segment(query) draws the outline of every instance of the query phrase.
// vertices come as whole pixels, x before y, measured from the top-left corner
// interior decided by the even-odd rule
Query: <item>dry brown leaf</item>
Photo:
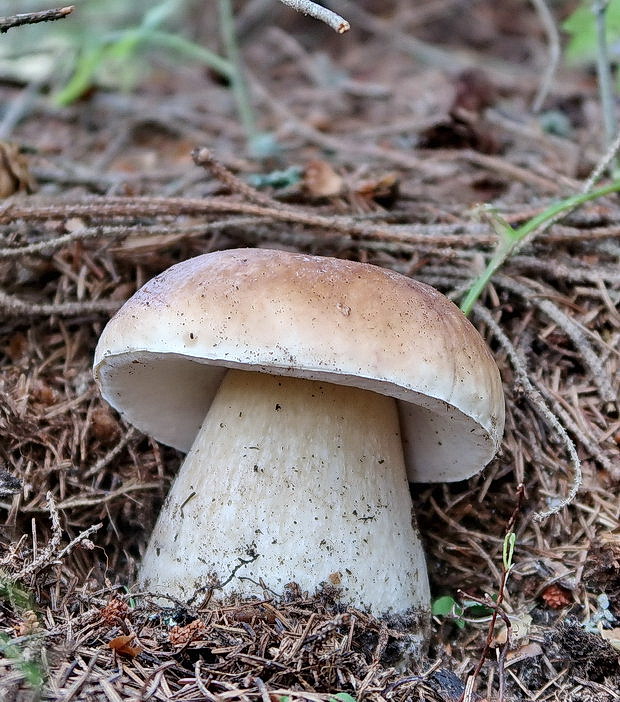
[[[315,198],[330,197],[334,197],[342,193],[343,185],[343,178],[337,174],[330,164],[325,161],[319,160],[315,160],[310,162],[306,167],[303,180],[305,188],[310,196]]]
[[[143,651],[142,647],[129,645],[131,641],[135,639],[135,635],[122,635],[112,639],[107,645],[110,648],[120,655],[126,655],[131,657],[135,657]]]
[[[35,182],[29,171],[27,159],[19,150],[18,145],[8,142],[0,141],[0,198],[5,198],[17,192],[32,192],[35,188]]]

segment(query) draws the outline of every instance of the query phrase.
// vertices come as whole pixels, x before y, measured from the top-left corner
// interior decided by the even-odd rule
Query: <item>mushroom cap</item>
[[[178,263],[146,283],[130,298],[105,327],[95,351],[94,372],[103,397],[131,424],[163,443],[187,453],[192,444],[227,368],[298,377],[357,387],[393,397],[397,400],[409,479],[417,482],[462,480],[481,470],[496,453],[504,427],[504,400],[499,372],[490,352],[477,331],[456,306],[434,288],[387,269],[352,261],[261,249],[236,249],[206,254]]]

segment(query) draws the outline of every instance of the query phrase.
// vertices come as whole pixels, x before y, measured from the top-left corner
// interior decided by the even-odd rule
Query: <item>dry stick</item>
[[[393,241],[411,243],[423,243],[458,247],[473,244],[493,244],[497,239],[496,235],[467,236],[463,234],[443,235],[436,230],[422,233],[415,231],[398,231],[386,224],[379,226],[358,221],[350,217],[317,215],[302,208],[271,207],[219,197],[196,199],[143,197],[133,198],[106,197],[85,199],[77,202],[32,205],[16,202],[0,208],[0,224],[9,223],[17,219],[32,220],[44,220],[73,217],[88,218],[139,218],[160,216],[203,215],[219,212],[231,212],[272,218],[278,221],[290,222],[348,234],[373,237],[383,241]]]
[[[47,504],[47,508],[52,525],[52,536],[49,542],[43,550],[34,559],[30,564],[24,566],[12,579],[20,580],[29,575],[50,565],[59,560],[70,552],[75,546],[89,537],[95,532],[102,527],[101,523],[93,525],[84,531],[79,533],[69,544],[62,549],[59,549],[62,538],[62,530],[60,524],[59,512],[52,494],[49,490],[46,495]]]
[[[362,234],[366,240],[356,240],[349,235],[357,233],[349,229],[344,230],[334,218],[329,218],[330,229],[342,233],[347,238],[341,240],[344,246],[359,245],[372,250],[386,250],[396,253],[421,251],[420,247],[428,247],[424,250],[436,252],[441,256],[462,257],[469,254],[463,246],[487,246],[496,243],[497,237],[484,226],[475,222],[464,224],[445,224],[387,225],[379,232],[376,227],[366,227]],[[238,216],[197,224],[172,223],[165,225],[144,225],[136,224],[85,227],[60,236],[24,245],[0,248],[0,259],[10,259],[38,253],[45,254],[70,243],[94,239],[180,235],[191,237],[235,227],[251,227],[271,223],[274,219],[272,211],[263,216]],[[555,267],[540,260],[516,256],[513,261],[527,260],[525,267],[544,270],[551,274],[576,282],[589,282],[597,277],[614,283],[620,272],[605,267],[588,269],[581,273],[579,269],[570,269],[563,266]],[[581,241],[620,237],[620,227],[599,228],[583,230],[564,227],[558,227],[540,237],[542,241],[554,243],[576,240]],[[41,218],[38,213],[40,206],[47,209],[47,205],[39,205],[28,211],[16,214],[26,219],[40,219],[71,216],[65,208]],[[289,242],[299,238],[308,246],[316,240],[309,234],[292,233],[288,236],[276,231],[272,233],[275,239]],[[169,215],[170,211],[159,211],[159,215]],[[466,277],[465,272],[461,269],[459,277]],[[109,211],[105,216],[114,217]],[[193,211],[204,215],[209,213]],[[298,210],[288,209],[293,213]]]
[[[541,299],[544,294],[533,289],[507,276],[499,275],[493,278],[496,284],[519,295],[542,311],[550,320],[556,324],[566,333],[580,353],[582,360],[589,369],[593,380],[599,390],[601,397],[605,403],[616,403],[617,395],[599,357],[595,352],[577,323],[567,315],[556,305],[548,299]]]
[[[491,314],[489,310],[478,303],[472,310],[473,314],[483,320],[509,358],[515,374],[522,387],[526,397],[538,413],[559,436],[568,454],[573,472],[572,483],[567,496],[563,498],[557,498],[557,504],[547,511],[535,513],[533,518],[537,521],[541,521],[558,512],[573,501],[582,483],[582,475],[581,464],[574,444],[567,432],[557,418],[546,405],[540,393],[535,388],[529,379],[524,362],[516,349]]]
[[[78,302],[36,304],[7,294],[0,290],[0,314],[4,313],[8,316],[45,316],[54,315],[71,316],[97,312],[115,312],[120,306],[123,301],[109,301],[101,300]]]
[[[588,178],[584,183],[582,189],[583,193],[589,192],[593,187],[602,176],[616,156],[617,153],[620,148],[620,132],[615,137],[605,153],[596,166]]]
[[[73,12],[75,6],[67,6],[60,8],[28,13],[18,14],[5,17],[0,17],[0,33],[5,33],[10,29],[15,27],[43,22],[52,21],[64,18]]]
[[[553,260],[542,259],[533,255],[529,256],[523,255],[512,257],[509,262],[510,267],[522,271],[544,272],[549,278],[576,283],[588,283],[595,284],[599,281],[605,281],[620,284],[620,268],[611,266],[587,266],[583,264],[578,264],[573,267]]]
[[[112,491],[106,491],[102,496],[92,496],[67,498],[57,506],[61,509],[73,509],[81,507],[89,507],[110,502],[120,496],[136,491],[156,490],[161,488],[161,482],[141,483],[131,481]]]
[[[201,147],[194,150],[191,155],[194,162],[197,166],[210,170],[214,176],[234,193],[238,194],[250,201],[259,204],[280,209],[293,209],[277,201],[247,184],[221,163],[207,147]]]
[[[534,113],[539,112],[551,88],[561,54],[560,38],[557,26],[545,0],[531,0],[547,36],[548,44],[548,58],[536,96],[532,105],[532,109]]]
[[[175,235],[181,235],[189,237],[236,226],[243,226],[271,222],[272,218],[244,217],[232,217],[227,219],[199,224],[184,225],[180,223],[172,223],[168,225],[145,226],[139,225],[128,225],[104,227],[85,227],[66,234],[22,246],[0,248],[0,259],[9,259],[37,253],[50,253],[54,250],[74,242],[108,238],[113,239],[127,237],[143,237]]]
[[[588,178],[581,186],[580,192],[584,194],[590,192],[591,190],[615,157],[620,147],[620,134],[618,134],[609,147],[598,162]],[[542,224],[519,242],[515,248],[515,252],[520,250],[534,238],[540,238],[541,234],[547,230],[553,225],[560,220],[564,220],[580,206],[575,203],[571,208],[562,210]]]
[[[313,17],[323,22],[340,34],[350,30],[350,25],[344,18],[332,11],[309,0],[279,0],[284,4],[299,12]]]

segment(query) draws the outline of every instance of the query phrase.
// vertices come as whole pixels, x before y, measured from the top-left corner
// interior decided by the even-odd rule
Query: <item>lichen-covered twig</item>
[[[56,20],[64,18],[73,12],[75,6],[65,6],[65,7],[34,12],[18,14],[4,17],[0,17],[0,33],[5,33],[10,29],[20,26]]]
[[[350,23],[336,13],[316,3],[309,0],[279,0],[284,4],[299,12],[313,17],[323,22],[340,34],[350,30]]]
[[[46,494],[47,506],[52,526],[52,535],[50,540],[43,550],[39,553],[34,555],[33,560],[29,563],[24,565],[19,572],[12,576],[14,580],[20,580],[27,576],[43,569],[62,559],[66,555],[78,544],[83,542],[95,532],[102,527],[101,523],[93,525],[81,532],[68,544],[64,548],[60,549],[62,537],[62,530],[60,524],[59,512],[52,494],[53,493],[49,492]]]
[[[62,303],[36,304],[7,294],[0,289],[0,313],[11,317],[23,315],[24,317],[56,315],[71,316],[99,312],[106,312],[111,313],[117,310],[122,303],[121,301],[105,300],[97,300],[75,301]]]

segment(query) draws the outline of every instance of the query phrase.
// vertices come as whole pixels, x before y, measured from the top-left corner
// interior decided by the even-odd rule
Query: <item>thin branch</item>
[[[106,454],[97,460],[88,470],[83,473],[83,478],[85,480],[101,473],[124,449],[132,438],[137,435],[137,431],[132,427],[130,427],[120,441],[114,444],[111,450]]]
[[[122,301],[99,300],[58,303],[52,303],[36,304],[7,294],[0,290],[0,313],[12,317],[21,315],[25,317],[57,315],[66,316],[73,316],[97,312],[105,312],[110,313],[115,311],[121,306]]]
[[[251,202],[281,209],[290,209],[285,205],[252,187],[238,177],[229,169],[217,159],[211,150],[206,147],[199,147],[194,150],[191,155],[194,162],[197,166],[207,169],[223,184],[233,192],[238,194]]]
[[[10,29],[20,26],[58,20],[66,17],[74,11],[74,5],[58,8],[35,12],[12,15],[13,16],[0,17],[0,33],[5,33]]]
[[[350,29],[350,23],[336,13],[310,0],[280,0],[280,2],[305,15],[308,15],[323,22],[340,34],[344,33]]]
[[[373,237],[382,241],[394,241],[406,243],[422,243],[460,247],[470,244],[493,244],[497,237],[481,232],[481,236],[461,234],[462,228],[456,227],[455,234],[443,234],[441,229],[409,227],[398,229],[384,223],[374,224],[357,220],[347,216],[316,214],[300,207],[268,206],[234,200],[226,197],[188,198],[169,198],[147,197],[126,198],[118,197],[93,197],[71,202],[36,204],[15,201],[0,207],[0,224],[8,224],[20,219],[40,221],[68,217],[97,218],[138,218],[164,216],[201,215],[226,212],[272,218],[277,221],[289,222],[346,234]]]
[[[588,178],[584,183],[581,190],[582,193],[586,193],[590,191],[608,168],[612,162],[616,159],[617,153],[620,148],[620,134],[617,134],[605,153],[598,162]]]
[[[108,239],[164,237],[186,238],[201,236],[210,232],[219,231],[234,227],[254,226],[271,220],[271,218],[245,217],[239,216],[197,224],[185,224],[178,222],[161,225],[144,226],[139,224],[112,226],[97,226],[80,228],[66,234],[20,246],[0,248],[0,260],[19,258],[25,255],[37,254],[48,255],[53,251],[76,241],[85,241],[95,239]]]

